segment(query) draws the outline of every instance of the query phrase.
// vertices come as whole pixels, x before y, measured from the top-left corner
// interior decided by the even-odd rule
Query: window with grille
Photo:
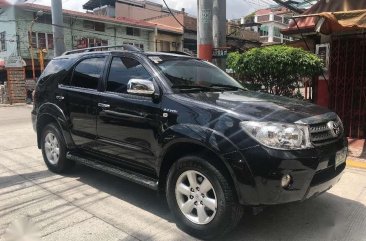
[[[274,21],[281,22],[282,24],[282,17],[277,15],[274,15]]]
[[[52,49],[54,48],[53,41],[53,34],[45,33],[40,33],[32,32],[30,36],[28,33],[29,39],[30,46],[31,44],[33,48],[46,49]]]
[[[47,39],[48,49],[54,49],[53,36],[53,34],[47,34]]]
[[[140,29],[136,28],[128,27],[126,29],[126,34],[132,36],[140,36],[141,34],[141,33]]]
[[[258,16],[257,18],[257,22],[265,22],[270,20],[270,16],[268,15],[261,15],[263,16]]]
[[[274,36],[280,38],[281,36],[280,28],[276,27],[274,27]]]
[[[260,28],[260,36],[268,36],[268,26],[266,26],[262,25]]]
[[[6,51],[6,32],[4,31],[5,32],[1,32],[0,35],[0,51]]]
[[[83,27],[86,29],[92,30],[100,32],[105,32],[105,24],[103,23],[95,22],[91,21],[85,20],[83,22]]]
[[[46,34],[44,33],[38,33],[38,48],[45,49],[47,47],[46,40]]]
[[[81,38],[76,40],[76,47],[77,49],[93,47],[104,46],[108,46],[108,40],[99,39],[93,38]]]

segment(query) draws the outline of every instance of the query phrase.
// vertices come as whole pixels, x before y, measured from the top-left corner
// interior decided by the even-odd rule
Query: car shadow
[[[216,240],[282,240],[323,240],[365,240],[366,232],[362,226],[366,223],[366,207],[361,203],[354,200],[346,199],[330,193],[326,193],[316,198],[301,202],[266,207],[263,211],[256,215],[249,212],[245,214],[237,227],[233,231]],[[160,196],[154,191],[133,183],[94,169],[78,165],[73,172],[68,175],[72,177],[77,177],[80,182],[91,186],[114,197],[160,217],[172,223],[175,222],[169,210],[164,197]],[[160,240],[159,237],[151,237],[148,233],[144,234],[144,230],[140,230],[138,235],[140,240]],[[364,230],[357,232],[350,232],[353,230]],[[138,216],[136,222],[139,222]]]

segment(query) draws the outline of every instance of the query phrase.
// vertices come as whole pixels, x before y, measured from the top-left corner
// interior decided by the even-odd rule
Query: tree
[[[233,69],[237,78],[242,81],[254,84],[259,84],[264,86],[266,91],[273,94],[287,96],[294,96],[296,88],[299,88],[299,81],[304,78],[311,78],[322,73],[323,69],[323,65],[322,60],[315,55],[299,48],[296,48],[280,45],[261,48],[254,48],[242,54],[238,53],[231,53],[228,58],[228,64],[229,68]]]

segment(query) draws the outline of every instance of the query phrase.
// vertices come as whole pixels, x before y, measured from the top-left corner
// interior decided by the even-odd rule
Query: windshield
[[[242,89],[243,88],[238,82],[228,75],[223,71],[212,64],[201,60],[191,58],[187,58],[172,56],[150,56],[149,58],[157,65],[167,78],[170,82],[172,89],[190,89],[199,88],[202,90],[217,90],[217,88]]]

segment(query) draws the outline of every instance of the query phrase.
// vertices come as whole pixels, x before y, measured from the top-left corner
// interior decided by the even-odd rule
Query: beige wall
[[[155,19],[149,21],[147,22],[158,24],[172,27],[178,29],[183,32],[183,28],[176,20],[173,16],[169,15],[167,15],[167,16]],[[184,13],[180,14],[175,15],[175,16],[179,21],[180,23],[184,24]]]
[[[118,2],[116,2],[115,11],[116,17],[124,17],[141,20],[145,19],[150,18],[161,16],[167,14],[160,12],[161,8],[157,6],[151,5],[146,6],[146,8],[144,8],[133,6],[126,4]]]
[[[183,39],[182,35],[178,36],[175,36],[170,34],[166,34],[159,32],[156,37],[156,51],[182,51],[183,43],[182,44]]]

